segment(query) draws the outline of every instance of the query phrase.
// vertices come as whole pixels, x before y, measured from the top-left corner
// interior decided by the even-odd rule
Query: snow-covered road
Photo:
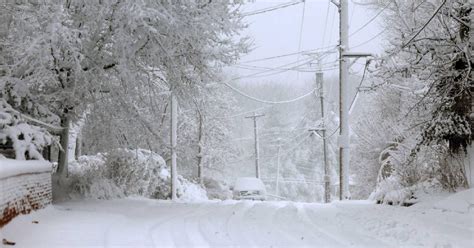
[[[15,247],[227,247],[342,247],[350,246],[371,247],[423,246],[456,247],[472,247],[474,243],[474,214],[445,211],[422,206],[407,208],[375,205],[364,201],[337,202],[330,204],[310,204],[286,202],[271,202],[231,201],[195,203],[179,203],[139,199],[123,199],[123,200],[71,202],[55,205],[29,215],[17,218],[1,230],[2,238],[16,242]]]

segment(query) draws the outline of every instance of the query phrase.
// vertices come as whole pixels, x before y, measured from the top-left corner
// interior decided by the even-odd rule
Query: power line
[[[336,9],[334,8],[332,9],[334,10],[331,17],[331,25],[330,32],[328,40],[328,43],[331,43],[332,39],[332,36],[333,30],[336,11]]]
[[[281,69],[281,71],[276,72],[278,73],[273,73],[276,74],[281,73],[287,71],[293,70],[300,67],[308,64],[315,60],[316,59],[309,58],[305,60],[305,62],[295,66],[289,68],[285,68],[286,66],[298,63],[298,61],[293,62],[289,63],[264,71],[254,73],[237,77],[232,79],[231,81],[234,81],[240,79],[252,77],[263,74],[269,72]],[[273,75],[273,74],[269,74],[269,75]],[[268,75],[264,75],[267,76],[269,76]]]
[[[367,61],[364,68],[362,77],[357,88],[356,94],[354,96],[352,100],[351,104],[349,108],[349,113],[351,113],[353,106],[355,102],[358,97],[359,92],[359,88],[360,88],[364,80],[366,73],[367,70],[370,63],[370,59],[369,61]]]
[[[305,1],[303,1],[302,15],[301,20],[299,36],[298,48],[298,52],[302,51],[301,50],[302,41],[303,35],[304,22],[305,14]],[[297,57],[297,62],[298,60],[299,62],[301,53],[299,53]],[[297,81],[299,78],[299,71],[297,71]]]
[[[329,13],[330,4],[330,0],[327,1],[328,5],[327,3],[327,8],[325,20],[324,29],[322,39],[322,45],[324,46],[325,41],[325,37],[326,33],[327,25]]]
[[[298,52],[302,51],[301,50],[301,48],[303,33],[304,24],[305,12],[305,3],[307,2],[303,1],[302,15],[300,27],[299,37]]]
[[[296,183],[313,184],[320,184],[321,182],[322,181],[312,180],[304,180],[306,179],[300,180],[291,180],[279,179],[280,182],[287,183]],[[267,182],[273,182],[277,180],[275,179],[262,179],[262,181]]]
[[[307,141],[305,140],[311,136],[309,135],[306,136],[299,142],[294,146],[289,149],[288,149],[281,154],[280,155],[280,156],[284,156],[288,154],[289,152],[294,150],[294,149],[298,147],[305,141]]]
[[[275,59],[285,57],[292,56],[300,54],[314,52],[327,49],[326,50],[325,52],[331,51],[335,49],[337,45],[338,44],[332,44],[334,45],[329,45],[327,46],[314,49],[299,51],[301,52],[296,52],[278,55],[267,57],[256,59],[244,61],[240,62],[243,63],[249,63],[262,61]]]
[[[249,95],[238,89],[226,82],[224,82],[225,85],[234,91],[243,96],[252,100],[263,103],[272,104],[284,104],[293,102],[298,101],[314,93],[317,89],[317,88],[312,89],[310,92],[305,93],[305,94],[300,96],[293,99],[280,101],[271,101],[260,99],[257,98]]]
[[[361,43],[351,47],[352,48],[356,48],[364,45],[368,43],[377,38],[384,33],[387,29],[386,28],[384,29],[377,34],[371,38]]]
[[[418,30],[412,38],[401,47],[402,49],[404,48],[412,42],[421,32],[432,20],[437,14],[439,12],[446,2],[446,0],[443,0],[443,1],[440,5],[435,11],[425,24]]]
[[[303,0],[301,1],[296,1],[285,3],[270,7],[248,12],[242,13],[241,16],[248,16],[260,14],[265,13],[270,11],[274,11],[280,9],[292,6],[297,4],[304,3],[306,2]]]
[[[350,34],[349,33],[349,37],[350,37],[357,33],[363,29],[377,18],[390,4],[392,2],[389,2],[386,6],[382,8],[379,12],[370,19],[366,23]]]
[[[350,19],[349,22],[352,23],[353,18],[355,11],[355,6],[357,5],[353,4],[352,6]]]
[[[224,119],[236,117],[247,114],[256,112],[269,107],[271,106],[263,106],[265,107],[261,107],[250,111],[243,112],[238,114],[226,116],[214,117],[210,119]]]
[[[270,70],[261,72],[238,78],[238,79],[245,78],[255,78],[268,77],[274,75],[279,74],[290,71],[298,71],[302,72],[311,73],[321,71],[329,71],[334,70],[339,68],[338,65],[334,65],[333,67],[327,67],[320,69],[313,69],[315,70],[307,69],[296,69],[304,65],[300,65],[294,67],[283,70],[272,72],[270,71],[274,71],[275,70]],[[269,72],[271,73],[266,74],[263,73]],[[261,74],[263,74],[265,75],[260,75]],[[258,75],[255,74],[260,74]]]
[[[249,70],[255,70],[267,72],[270,71],[290,71],[290,70],[306,72],[315,72],[320,70],[318,69],[300,69],[291,67],[289,68],[284,68],[280,66],[278,67],[268,67],[251,65],[243,64],[237,64],[232,66],[237,68]],[[334,60],[329,62],[323,63],[320,65],[330,65],[331,67],[337,64],[338,60]],[[325,70],[324,66],[322,69]],[[328,68],[330,67],[325,67]]]

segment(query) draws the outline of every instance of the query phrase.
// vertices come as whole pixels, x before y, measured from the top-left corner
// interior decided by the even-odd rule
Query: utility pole
[[[277,160],[277,170],[276,187],[276,195],[279,196],[279,183],[280,167],[280,155],[281,145],[280,141],[281,141],[279,137],[278,139],[278,143]]]
[[[325,203],[329,203],[330,201],[330,173],[329,175],[330,170],[328,161],[327,150],[326,127],[325,117],[324,98],[324,87],[323,74],[322,70],[319,70],[316,74],[316,81],[319,87],[319,94],[321,113],[321,118],[322,122],[321,126],[321,130],[323,142],[323,148],[324,170],[324,186],[325,194],[324,199]]]
[[[176,193],[177,179],[177,156],[176,152],[177,142],[177,107],[178,101],[177,103],[176,93],[174,89],[171,89],[171,131],[170,135],[171,147],[171,199],[176,201],[177,197]]]
[[[259,147],[258,132],[258,128],[257,119],[258,117],[262,117],[265,115],[263,114],[256,115],[258,114],[254,113],[254,115],[245,117],[246,118],[252,118],[254,122],[254,126],[255,152],[255,160],[256,174],[256,178],[260,178],[259,157]]]
[[[310,53],[307,55],[315,55],[318,63],[318,69],[316,73],[316,83],[319,90],[318,91],[320,101],[321,117],[322,122],[320,127],[309,129],[310,132],[316,132],[323,140],[323,148],[324,170],[324,184],[325,194],[324,199],[325,203],[330,202],[330,174],[329,176],[330,171],[327,153],[328,153],[327,144],[325,115],[324,98],[324,87],[323,72],[321,62],[324,56],[328,54],[332,53],[332,51],[326,51],[328,52],[316,53]],[[318,133],[321,131],[321,134]]]
[[[339,114],[340,118],[339,135],[339,201],[348,198],[348,189],[347,185],[348,181],[347,173],[349,168],[350,157],[349,142],[349,104],[348,77],[348,65],[346,59],[343,55],[348,48],[348,31],[349,27],[348,20],[348,0],[340,0],[338,5],[339,9],[339,29],[340,33],[339,50]]]
[[[350,151],[349,120],[350,98],[349,96],[348,73],[349,66],[348,61],[349,58],[356,58],[372,56],[370,53],[348,53],[349,47],[348,33],[349,29],[348,16],[348,0],[340,0],[337,2],[334,0],[330,1],[337,6],[339,11],[339,32],[340,37],[339,44],[339,115],[340,117],[338,142],[339,146],[339,200],[347,199],[350,198],[348,174],[350,165]]]

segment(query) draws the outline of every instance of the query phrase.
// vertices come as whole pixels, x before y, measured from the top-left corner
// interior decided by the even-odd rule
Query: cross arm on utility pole
[[[262,117],[266,115],[264,114],[255,114],[253,115],[244,117],[247,118],[253,118]]]

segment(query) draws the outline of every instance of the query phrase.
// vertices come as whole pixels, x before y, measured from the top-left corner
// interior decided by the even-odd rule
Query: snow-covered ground
[[[17,243],[14,247],[199,247],[247,247],[251,246],[266,247],[341,247],[349,246],[366,247],[426,246],[433,247],[474,247],[474,211],[462,213],[438,208],[433,208],[433,204],[420,204],[409,208],[378,205],[365,201],[335,202],[331,204],[313,204],[286,202],[214,201],[196,203],[183,203],[133,198],[118,200],[93,200],[58,204],[28,215],[18,217],[1,230],[3,238]]]

